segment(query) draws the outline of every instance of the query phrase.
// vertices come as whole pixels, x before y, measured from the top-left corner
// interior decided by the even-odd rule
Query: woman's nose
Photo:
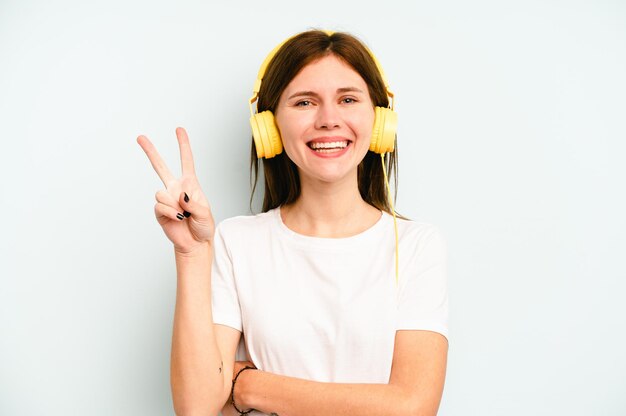
[[[318,107],[316,122],[316,128],[321,129],[330,129],[335,128],[340,126],[340,118],[338,110],[335,105],[331,104],[323,104]]]

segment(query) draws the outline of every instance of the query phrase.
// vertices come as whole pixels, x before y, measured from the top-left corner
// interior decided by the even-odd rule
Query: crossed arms
[[[237,380],[235,392],[235,402],[241,410],[253,408],[265,413],[283,416],[352,415],[358,414],[362,416],[403,415],[435,416],[437,412],[443,391],[447,360],[448,342],[444,336],[436,332],[412,330],[396,331],[394,354],[389,384],[359,384],[325,383],[278,375],[257,370],[244,371]],[[223,416],[238,415],[228,402],[223,411]],[[235,373],[247,363],[243,362],[235,362]]]

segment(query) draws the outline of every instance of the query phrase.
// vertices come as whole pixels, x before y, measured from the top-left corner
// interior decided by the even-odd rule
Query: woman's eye
[[[308,106],[312,103],[311,102],[307,100],[303,100],[298,102],[294,105],[299,106]]]
[[[347,97],[342,100],[347,103],[352,103],[356,102],[355,98]]]

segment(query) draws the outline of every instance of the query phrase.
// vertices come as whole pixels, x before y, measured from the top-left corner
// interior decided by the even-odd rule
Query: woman
[[[174,245],[178,279],[171,362],[171,382],[176,413],[215,415],[224,405],[223,414],[336,415],[436,414],[443,390],[447,355],[447,297],[445,277],[445,243],[435,226],[399,219],[394,232],[395,217],[385,183],[386,170],[381,163],[386,159],[391,172],[395,166],[395,128],[384,76],[373,55],[352,35],[313,30],[296,35],[277,47],[261,68],[251,103],[258,97],[257,112],[251,119],[253,130],[253,166],[258,170],[256,155],[263,157],[265,192],[262,214],[226,219],[215,229],[208,203],[196,179],[188,138],[182,127],[176,130],[180,148],[183,174],[178,180],[171,174],[148,139],[141,135],[138,140],[167,189],[157,192],[155,211],[158,221]],[[243,334],[249,362],[235,362],[235,352]]]

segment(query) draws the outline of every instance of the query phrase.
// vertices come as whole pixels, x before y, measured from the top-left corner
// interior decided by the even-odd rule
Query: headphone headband
[[[275,47],[268,55],[262,63],[253,86],[253,95],[249,101],[251,115],[254,115],[252,104],[257,101],[263,78],[264,78],[267,67],[276,54],[284,44],[293,38],[299,35],[299,33],[288,38]],[[363,45],[373,60],[383,81],[387,95],[391,100],[391,108],[393,111],[394,103],[394,95],[390,88],[386,77],[381,65],[376,57],[367,46]],[[334,31],[326,30],[321,30],[330,37],[335,33]]]

